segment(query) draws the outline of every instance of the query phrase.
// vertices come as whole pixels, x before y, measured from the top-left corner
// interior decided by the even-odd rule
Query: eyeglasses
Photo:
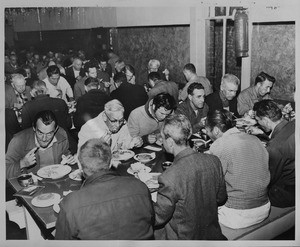
[[[41,137],[46,136],[48,138],[52,137],[56,132],[58,130],[58,126],[56,129],[50,132],[46,133],[44,133],[38,129],[35,130],[37,131],[35,131],[38,136]]]
[[[124,123],[125,119],[124,121],[124,118],[119,120],[114,120],[116,119],[112,120],[113,119],[109,118],[109,116],[105,113],[106,116],[112,124],[116,124],[116,123],[120,124],[120,125]]]

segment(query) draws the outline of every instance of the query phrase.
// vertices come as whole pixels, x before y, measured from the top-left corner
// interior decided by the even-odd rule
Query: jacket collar
[[[116,177],[117,175],[117,173],[113,171],[109,170],[102,170],[86,178],[84,182],[81,187],[81,188],[90,184],[92,184],[100,181],[104,182],[108,180],[110,180]]]
[[[175,163],[182,158],[186,156],[188,156],[196,152],[192,149],[193,148],[188,147],[187,148],[178,153],[174,158],[173,164],[174,163]]]

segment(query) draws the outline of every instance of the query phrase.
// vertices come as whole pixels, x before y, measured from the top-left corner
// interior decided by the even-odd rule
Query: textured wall
[[[218,90],[220,85],[222,74],[222,68],[223,60],[222,62],[223,50],[223,24],[219,22],[211,21],[210,24],[210,31],[209,35],[210,39],[207,49],[208,53],[207,64],[207,77],[211,82],[213,84],[214,90]],[[235,75],[239,78],[241,78],[241,62],[240,58],[236,58],[235,53],[235,38],[234,23],[228,20],[226,30],[226,60],[225,73],[230,73]]]
[[[251,73],[251,83],[254,84],[255,77],[259,72],[263,71],[277,78],[271,93],[272,98],[287,100],[293,100],[293,91],[295,83],[295,27],[294,23],[267,23],[263,25],[261,24],[254,25],[252,39]]]
[[[131,64],[135,68],[136,74],[136,83],[141,84],[147,82],[147,65],[149,60],[156,58],[161,62],[161,69],[169,68],[171,79],[176,82],[181,82],[185,79],[182,74],[182,70],[184,65],[189,62],[190,58],[189,41],[189,26],[164,26],[162,27],[140,27],[118,28],[117,33],[118,31],[117,39],[118,37],[117,47],[114,47],[121,58],[127,63]]]

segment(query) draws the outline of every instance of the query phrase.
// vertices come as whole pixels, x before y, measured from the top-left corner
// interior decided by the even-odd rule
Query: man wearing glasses
[[[133,138],[130,136],[126,122],[124,119],[124,108],[120,101],[115,99],[106,103],[104,107],[104,111],[102,112],[96,117],[88,121],[82,126],[78,135],[79,140],[78,143],[78,150],[88,140],[94,138],[103,138],[111,147],[111,152],[120,149],[130,149],[134,147],[140,147],[143,143],[142,139],[138,137]]]
[[[74,157],[69,153],[69,142],[65,131],[57,125],[56,117],[52,111],[46,110],[47,111],[42,111],[36,114],[33,124],[33,128],[26,129],[16,134],[9,144],[6,156],[6,174],[7,178],[15,177],[24,172],[37,172],[42,167],[54,164],[59,164],[64,159],[65,163],[75,163]]]

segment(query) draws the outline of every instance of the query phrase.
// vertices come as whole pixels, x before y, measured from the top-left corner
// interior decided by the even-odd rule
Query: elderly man
[[[295,120],[289,122],[282,118],[282,113],[276,103],[270,100],[263,100],[254,104],[255,117],[259,125],[263,128],[265,132],[271,132],[270,139],[266,147],[269,154],[269,168],[271,175],[271,180],[269,186],[269,198],[271,202],[271,205],[278,207],[287,207],[295,205]]]
[[[128,121],[128,128],[131,136],[136,137],[142,137],[144,142],[149,143],[154,143],[160,139],[160,130],[164,120],[169,115],[175,110],[176,104],[175,100],[172,96],[167,93],[163,93],[156,95],[153,99],[149,100],[146,104],[137,108],[130,113]]]
[[[177,107],[176,113],[185,115],[189,120],[191,122],[192,128],[193,133],[197,133],[200,129],[204,127],[204,121],[209,110],[208,106],[205,103],[205,93],[203,85],[199,83],[196,82],[189,85],[187,92],[188,94],[188,98]]]
[[[41,168],[48,165],[60,163],[66,154],[66,161],[68,163],[75,163],[73,156],[69,154],[69,144],[66,132],[57,125],[57,121],[53,112],[47,110],[38,113],[35,117],[32,128],[28,128],[16,134],[9,144],[6,154],[6,179],[18,176],[23,172],[36,172]]]
[[[46,110],[50,110],[54,113],[57,120],[57,124],[61,127],[65,129],[66,131],[71,128],[72,124],[71,117],[68,112],[69,112],[68,107],[65,101],[61,99],[49,97],[48,90],[44,81],[38,80],[33,83],[32,97],[34,95],[34,99],[28,102],[23,106],[22,113],[22,128],[24,129],[32,127],[32,124],[34,120],[35,116],[38,112]]]
[[[124,108],[120,101],[115,99],[106,103],[104,107],[104,111],[102,112],[96,117],[88,121],[82,126],[80,131],[78,135],[79,139],[78,146],[78,150],[88,140],[94,138],[104,138],[105,141],[110,144],[112,152],[119,149],[130,149],[134,147],[140,147],[143,143],[142,139],[138,137],[132,138],[129,133],[127,125],[124,119]]]
[[[12,77],[11,81],[11,85],[5,85],[5,108],[13,108],[17,110],[20,110],[26,102],[31,100],[31,97],[30,92],[31,88],[27,86],[26,85],[26,81],[24,76],[20,74],[13,74]]]
[[[239,115],[237,109],[237,99],[236,95],[240,84],[240,81],[235,75],[231,74],[225,74],[222,78],[220,88],[220,90],[212,93],[205,98],[205,101],[208,106],[210,111],[225,109],[231,112],[237,117],[239,117]]]
[[[199,76],[197,75],[195,66],[193,64],[189,63],[190,64],[186,64],[183,69],[183,73],[185,77],[187,82],[182,90],[179,95],[179,99],[183,101],[187,98],[187,90],[190,84],[194,82],[196,82],[202,84],[204,88],[206,96],[212,93],[213,92],[211,84],[207,78],[202,76]]]
[[[55,97],[56,93],[57,95],[56,89],[60,89],[62,92],[62,99],[68,102],[67,95],[69,99],[69,101],[73,101],[73,93],[72,89],[70,85],[65,78],[61,77],[59,68],[55,65],[52,65],[47,68],[47,77],[43,80],[46,84],[50,97]]]
[[[169,75],[170,74],[168,69],[163,70],[165,71],[160,72],[159,67],[160,69],[160,65],[161,65],[159,60],[155,59],[151,59],[150,61],[149,59],[148,66],[148,74],[152,72],[158,72],[160,75],[161,79],[166,80],[164,81],[168,81],[170,80]]]
[[[76,112],[74,113],[73,122],[74,120],[74,125],[78,131],[81,129],[82,125],[83,125],[89,120],[96,117],[96,116],[104,110],[104,106],[107,102],[111,100],[111,99],[112,98],[98,88],[100,88],[99,81],[97,78],[92,78],[90,77],[85,80],[85,89],[87,93],[81,96],[77,101],[76,108]]]
[[[55,239],[59,240],[63,239],[68,240],[142,240],[153,239],[153,223],[154,213],[150,193],[146,185],[134,177],[124,176],[119,176],[114,172],[109,170],[111,158],[111,153],[109,145],[104,141],[100,139],[90,139],[81,148],[79,152],[78,158],[83,170],[85,181],[81,189],[68,195],[60,204],[60,212],[56,224],[56,234]]]
[[[242,91],[239,95],[237,99],[237,106],[238,112],[241,116],[245,115],[249,115],[253,118],[252,110],[255,103],[260,101],[264,99],[272,99],[269,95],[274,83],[275,83],[275,78],[269,75],[264,72],[260,72],[262,73],[259,73],[255,80],[255,85],[247,88]]]
[[[131,112],[138,107],[145,104],[147,102],[148,98],[147,94],[142,86],[138,85],[132,84],[128,82],[125,74],[121,72],[117,72],[114,76],[114,81],[117,88],[117,89],[112,92],[111,95],[112,98],[117,99],[121,102],[124,107],[125,111],[124,114],[124,118],[127,120]]]
[[[219,216],[219,222],[228,227],[235,229],[248,227],[261,222],[269,216],[270,204],[267,187],[270,180],[270,175],[268,163],[268,152],[258,138],[238,130],[234,125],[231,113],[226,110],[222,109],[209,112],[206,121],[206,131],[210,138],[214,141],[209,150],[210,153],[216,155],[221,161],[225,178],[228,199],[225,205],[219,208],[218,212]]]
[[[82,60],[79,58],[75,58],[72,64],[72,66],[67,68],[66,71],[66,78],[68,82],[71,86],[72,89],[74,89],[74,86],[76,82],[76,78],[78,78],[83,65]]]
[[[218,220],[218,205],[224,204],[227,198],[225,183],[220,160],[215,156],[196,152],[189,147],[188,141],[192,133],[190,121],[184,115],[176,114],[166,119],[161,131],[163,145],[166,151],[174,155],[173,165],[160,175],[158,179],[159,185],[156,204],[154,204],[155,216],[155,239],[164,240],[223,240],[227,239],[222,234]]]

